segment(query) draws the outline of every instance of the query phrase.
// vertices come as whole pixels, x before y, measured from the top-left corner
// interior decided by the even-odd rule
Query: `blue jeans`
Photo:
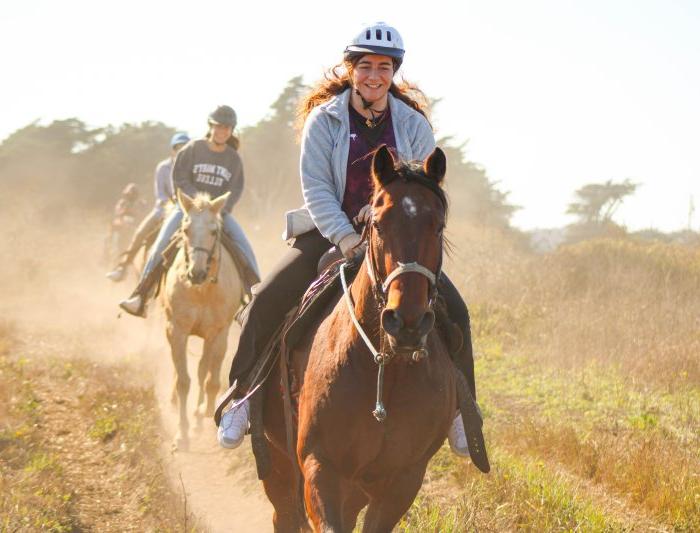
[[[155,241],[149,252],[148,258],[140,279],[140,282],[144,280],[149,273],[162,261],[162,254],[179,227],[183,216],[181,209],[177,206],[165,220]],[[251,269],[260,277],[259,270],[254,252],[242,228],[229,212],[223,215],[223,230],[237,245],[245,256]]]

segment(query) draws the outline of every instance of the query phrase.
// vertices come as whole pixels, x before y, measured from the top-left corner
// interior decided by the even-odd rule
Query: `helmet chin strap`
[[[364,110],[368,110],[373,118],[365,120],[368,127],[373,128],[376,126],[384,115],[386,109],[379,111],[374,110],[372,107],[375,104],[365,99],[357,88],[354,88],[355,94],[360,97],[362,104]]]

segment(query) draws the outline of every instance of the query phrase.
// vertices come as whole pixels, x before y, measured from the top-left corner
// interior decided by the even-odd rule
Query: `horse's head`
[[[443,248],[443,231],[446,219],[447,201],[441,186],[446,170],[446,160],[443,151],[438,148],[422,163],[397,163],[385,145],[375,152],[372,164],[372,173],[374,181],[373,216],[369,233],[367,257],[368,269],[379,303],[384,306],[381,316],[381,324],[394,353],[407,355],[424,349],[427,336],[436,321],[433,306],[437,291],[436,283],[441,271]]]
[[[230,193],[225,194],[213,200],[205,193],[200,193],[193,199],[178,189],[177,197],[184,214],[181,226],[183,237],[183,244],[187,261],[187,277],[194,284],[202,284],[207,278],[220,236],[221,226],[220,214]]]

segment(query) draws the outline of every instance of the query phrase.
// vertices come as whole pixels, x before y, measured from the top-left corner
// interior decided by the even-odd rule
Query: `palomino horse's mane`
[[[431,190],[440,200],[445,210],[445,215],[447,215],[448,207],[448,201],[445,192],[438,182],[426,177],[422,162],[416,161],[402,162],[400,161],[395,164],[393,176],[388,179],[385,177],[382,183],[382,188],[391,183],[398,180],[402,180],[405,182],[415,182]],[[379,191],[375,187],[375,192]],[[378,183],[377,179],[374,183]]]

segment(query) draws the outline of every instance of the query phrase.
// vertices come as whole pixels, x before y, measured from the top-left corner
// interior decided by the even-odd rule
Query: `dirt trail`
[[[182,480],[188,504],[193,509],[194,513],[213,533],[224,532],[259,532],[272,531],[272,508],[264,494],[255,472],[249,440],[237,450],[222,450],[216,441],[216,429],[211,419],[204,419],[200,428],[196,428],[196,421],[191,417],[191,440],[189,452],[171,451],[171,439],[163,442],[163,453],[167,458],[175,484]],[[157,391],[164,427],[172,440],[177,428],[177,412],[170,402],[172,368],[165,365],[171,362],[162,358],[159,366],[166,367],[157,374],[162,377],[157,385]],[[200,343],[191,339],[189,364],[191,377],[197,376],[195,366],[197,358],[193,355],[199,353]],[[198,388],[194,378],[188,404],[188,411],[193,412]],[[223,368],[228,367],[228,358]]]
[[[171,443],[176,427],[175,408],[169,403],[174,375],[158,303],[151,305],[151,316],[146,320],[125,316],[118,317],[117,303],[135,285],[133,276],[124,283],[113,285],[104,278],[105,265],[97,265],[95,250],[99,241],[95,237],[78,240],[67,231],[56,235],[36,234],[25,235],[27,242],[34,242],[34,248],[19,251],[0,271],[0,314],[41,343],[43,338],[62,347],[54,356],[92,358],[101,362],[132,361],[140,366],[145,362],[152,367],[153,382],[159,401],[162,421],[167,437],[163,443],[163,455],[170,466],[174,488],[185,492],[188,506],[212,532],[272,531],[272,509],[255,474],[252,454],[248,443],[234,452],[218,448],[213,420],[205,420],[199,434],[195,429],[196,423],[191,419],[191,447],[189,452],[171,452]],[[195,373],[191,367],[192,385],[187,410],[192,414],[198,390]],[[233,326],[224,369],[228,368],[239,329]],[[199,353],[200,342],[196,339],[190,343],[190,353]],[[0,251],[11,243],[11,239],[0,243]],[[193,368],[197,360],[193,355],[189,362]]]

